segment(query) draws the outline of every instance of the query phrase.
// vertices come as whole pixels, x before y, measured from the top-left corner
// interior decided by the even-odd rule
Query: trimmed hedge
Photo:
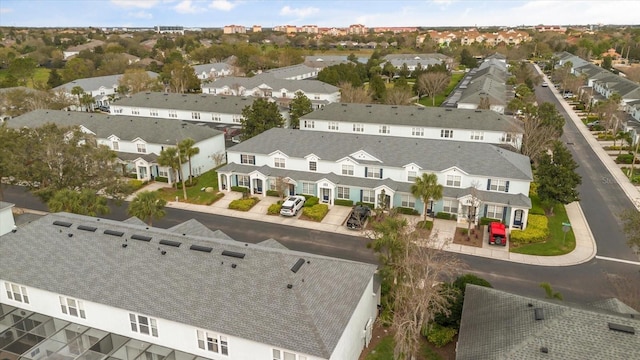
[[[274,190],[267,190],[266,193],[267,196],[274,197],[280,197],[280,193],[278,191]]]
[[[250,197],[252,198],[232,200],[229,205],[229,209],[237,210],[242,211],[246,211],[250,210],[253,206],[259,202],[259,199],[256,197]]]
[[[336,199],[334,202],[335,205],[352,207],[353,206],[353,202],[352,200],[342,199]]]
[[[426,221],[419,221],[416,225],[416,229],[421,229],[432,230],[433,226],[433,221],[426,220],[428,221],[424,222]],[[426,223],[426,227],[425,225]]]
[[[621,164],[631,164],[633,160],[634,156],[633,154],[620,154],[622,155],[618,155],[615,161],[616,163]],[[636,163],[638,163],[638,160],[636,160]]]
[[[168,179],[169,178],[165,177],[158,176],[153,179],[156,181],[161,182],[168,183]]]
[[[146,181],[134,179],[130,179],[132,180],[128,180],[128,184],[131,188],[133,192],[134,191],[138,190],[148,183]]]
[[[485,217],[481,217],[479,221],[479,225],[488,225],[493,222],[502,222],[501,220],[492,218]]]
[[[428,329],[423,329],[423,335],[425,335],[430,343],[439,348],[444,346],[452,341],[457,333],[457,329],[442,326],[435,323]]]
[[[250,192],[249,188],[240,186],[231,186],[231,191],[243,193],[247,193]]]
[[[404,207],[399,207],[395,208],[397,211],[399,213],[407,215],[420,215],[420,213],[416,210],[412,208]]]
[[[449,220],[457,220],[457,215],[443,212],[438,212],[435,217],[435,218]]]
[[[308,196],[308,197],[305,195],[306,200],[304,206],[305,207],[312,207],[319,203],[319,198],[314,196]]]
[[[510,242],[517,244],[524,244],[544,242],[548,237],[550,233],[548,227],[548,220],[546,216],[529,214],[526,230],[512,230],[510,236]]]
[[[328,213],[329,209],[328,205],[324,204],[316,204],[316,205],[309,207],[304,207],[303,210],[302,214],[310,219],[314,221],[320,222],[326,215]]]
[[[278,215],[280,212],[282,205],[278,203],[277,203],[270,205],[268,209],[267,210],[267,214],[270,215]]]

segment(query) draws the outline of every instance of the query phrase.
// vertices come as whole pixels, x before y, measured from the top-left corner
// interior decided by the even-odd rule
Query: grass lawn
[[[48,80],[49,76],[50,70],[46,68],[39,67],[38,69],[37,67],[34,77],[34,81],[38,83],[41,83],[46,84]],[[0,81],[5,78],[8,74],[8,69],[4,69],[0,70]],[[26,87],[34,88],[33,83],[30,79],[29,81],[28,79]]]
[[[187,187],[187,198],[186,202],[201,205],[210,205],[224,195],[218,192],[218,182],[217,173],[214,169],[209,171],[204,173],[200,177],[195,178],[196,184],[190,187]],[[175,201],[176,195],[183,202],[183,190],[168,187],[158,191],[160,197],[167,201]],[[208,187],[212,187],[215,191],[210,193],[201,190],[201,188],[205,188]]]
[[[394,342],[392,335],[388,335],[381,339],[373,351],[366,356],[365,360],[388,360],[393,359]],[[443,358],[429,347],[425,342],[421,348],[420,354],[417,358],[420,360],[440,360]]]
[[[550,234],[546,242],[526,245],[511,249],[510,251],[516,253],[532,255],[551,256],[567,254],[575,249],[575,237],[572,230],[565,234],[562,229],[562,223],[570,223],[563,204],[559,204],[555,206],[553,216],[547,215]],[[533,208],[540,207],[537,196],[531,196]]]
[[[443,93],[435,97],[435,106],[438,107],[443,103],[446,98],[463,78],[466,73],[452,73],[451,79],[449,84]],[[432,103],[432,98],[428,97],[424,97],[419,100],[419,103],[425,106],[434,106]]]

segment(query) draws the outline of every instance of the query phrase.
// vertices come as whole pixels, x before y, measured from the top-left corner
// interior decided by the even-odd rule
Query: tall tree
[[[538,186],[537,190],[540,200],[547,205],[552,214],[554,206],[559,203],[566,204],[579,200],[577,187],[581,182],[581,177],[575,171],[578,166],[571,154],[560,141],[555,141],[552,150],[552,154],[544,153],[541,155],[536,174]]]
[[[71,90],[71,94],[76,96],[77,100],[77,103],[79,107],[82,105],[82,95],[86,93],[85,92],[84,89],[80,86],[74,86]]]
[[[33,83],[33,78],[35,74],[37,64],[35,60],[29,57],[19,57],[12,60],[9,66],[9,73],[13,75],[17,80],[19,85],[26,86],[28,81],[31,80]]]
[[[290,104],[290,108],[289,112],[290,118],[290,127],[294,129],[299,129],[299,118],[313,111],[312,103],[310,99],[303,94],[305,93],[298,91]]]
[[[178,177],[178,173],[177,175],[178,170],[181,166],[181,160],[178,153],[178,149],[175,147],[167,147],[163,150],[162,150],[157,160],[159,165],[167,167],[171,169],[173,174],[173,178],[174,182],[173,184],[177,189]]]
[[[241,124],[243,129],[242,138],[244,140],[251,138],[269,129],[276,127],[282,127],[284,124],[284,120],[276,104],[263,98],[260,98],[255,100],[251,106],[246,106],[242,111],[242,117]]]
[[[379,102],[384,102],[386,98],[386,86],[384,81],[379,74],[375,74],[370,78],[369,87],[372,93],[373,99]]]
[[[128,206],[128,214],[136,217],[146,222],[151,227],[154,219],[160,219],[166,215],[164,208],[166,205],[166,201],[160,198],[156,192],[144,191],[138,193]]]
[[[471,54],[467,48],[466,47],[462,49],[460,56],[460,64],[470,69],[477,67],[477,61]]]
[[[56,69],[52,69],[49,75],[47,82],[47,86],[50,88],[54,88],[63,84],[63,80],[62,78]]]
[[[341,82],[337,85],[340,89],[341,95],[340,101],[343,103],[371,103],[372,101],[371,94],[362,86],[358,87],[354,86],[349,82]]]
[[[427,213],[427,207],[430,200],[436,201],[442,198],[443,194],[443,186],[438,183],[437,175],[432,173],[423,173],[421,177],[417,177],[411,187],[410,191],[416,198],[420,198],[423,203],[423,210],[424,224],[426,227]]]
[[[47,204],[51,212],[66,212],[83,215],[94,216],[107,214],[111,211],[107,205],[107,199],[104,197],[96,194],[95,190],[85,189],[79,191],[68,189],[63,189],[55,192]]]
[[[435,97],[440,93],[445,90],[450,81],[450,75],[446,73],[442,72],[428,72],[423,74],[418,77],[416,84],[418,91],[418,95],[423,94],[432,99],[432,106],[435,106]]]
[[[172,92],[183,93],[194,90],[199,89],[200,85],[200,82],[191,66],[185,63],[178,61],[174,61],[164,65],[161,77],[164,82],[169,84]]]
[[[152,78],[145,70],[141,69],[128,69],[118,81],[119,87],[122,86],[124,90],[125,88],[127,93],[134,94],[144,91],[157,91],[162,89],[157,79]]]
[[[392,105],[407,105],[411,104],[412,100],[412,93],[410,89],[406,88],[399,87],[395,87],[389,90],[388,90],[386,95],[385,104]]]
[[[192,138],[188,138],[181,141],[179,145],[180,154],[187,159],[189,166],[189,176],[190,182],[193,177],[192,172],[192,165],[191,160],[193,156],[197,155],[200,151],[199,147],[195,147],[195,140],[191,139]]]
[[[537,163],[540,155],[552,146],[553,142],[561,136],[564,123],[564,118],[560,115],[552,104],[548,103],[544,103],[539,107],[531,104],[524,106],[522,126],[523,137],[521,151],[522,154],[530,157],[532,161]]]

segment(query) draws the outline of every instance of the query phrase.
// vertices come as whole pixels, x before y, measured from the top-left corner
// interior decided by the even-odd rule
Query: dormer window
[[[137,146],[137,152],[140,153],[146,153],[146,144],[142,143],[138,143]]]

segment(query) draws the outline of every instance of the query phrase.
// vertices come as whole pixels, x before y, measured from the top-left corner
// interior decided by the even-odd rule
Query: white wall
[[[144,117],[153,117],[165,119],[170,119],[203,122],[209,122],[231,124],[239,125],[242,117],[240,113],[236,114],[230,113],[193,111],[187,110],[179,110],[163,109],[148,107],[135,107],[112,104],[110,109],[112,115],[124,115]],[[152,109],[156,111],[158,115],[152,115],[151,113]],[[194,117],[194,113],[199,114],[199,119]],[[138,113],[132,113],[135,109]],[[175,114],[175,116],[170,116],[170,114]]]
[[[12,205],[0,210],[0,236],[10,232],[15,228],[15,223],[12,211],[13,205]]]

